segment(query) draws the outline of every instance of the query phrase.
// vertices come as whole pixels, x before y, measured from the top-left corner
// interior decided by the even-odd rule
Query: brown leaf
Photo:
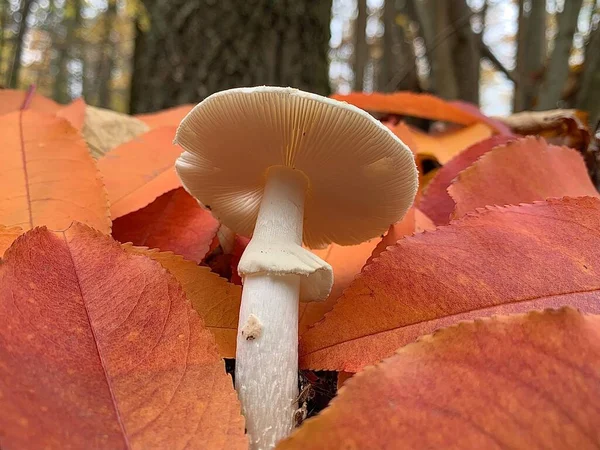
[[[113,219],[120,217],[142,208],[148,205],[161,195],[182,185],[174,169],[175,161],[182,151],[172,143],[176,128],[170,127],[153,129],[133,140],[119,146],[98,160],[98,166],[104,179],[108,193],[111,206],[111,212]]]
[[[549,143],[557,145],[563,145],[585,151],[590,141],[590,132],[587,126],[588,119],[586,113],[582,111],[566,109],[562,110],[538,111],[528,111],[517,113],[507,117],[496,118],[511,128],[513,132],[523,135],[537,135],[546,139]]]
[[[572,305],[588,312],[600,313],[600,234],[589,231],[600,229],[600,200],[593,198],[565,198],[506,208],[493,207],[467,216],[444,227],[403,239],[368,266],[363,271],[345,291],[331,312],[304,335],[300,343],[300,363],[303,368],[355,372],[392,354],[395,349],[412,341],[418,336],[461,321],[479,317],[528,311],[534,309]]]
[[[59,230],[68,228],[73,221],[80,221],[106,233],[110,232],[110,222],[106,193],[95,164],[78,132],[65,119],[31,110],[3,115],[0,120],[0,174],[0,224],[11,227],[18,226],[26,230],[43,225]]]
[[[207,328],[214,334],[220,355],[226,358],[235,358],[235,353],[239,311],[241,299],[241,288],[228,282],[214,273],[206,267],[199,266],[195,263],[172,253],[138,247],[134,247],[129,244],[124,244],[123,248],[129,253],[147,256],[157,261],[174,276],[181,285],[187,298],[203,320]]]
[[[471,165],[484,154],[490,151],[496,146],[503,145],[511,141],[516,139],[516,137],[503,135],[498,135],[475,144],[461,152],[445,164],[438,171],[427,187],[418,203],[419,208],[438,225],[446,225],[450,221],[450,217],[455,207],[454,201],[447,192],[447,189],[458,175],[462,171]]]
[[[197,201],[186,192],[182,187],[168,192],[159,197],[146,207],[116,219],[113,224],[112,233],[113,237],[121,242],[130,242],[137,246],[144,246],[172,252],[180,255],[187,259],[200,263],[207,254],[219,227],[219,223],[208,210],[201,208]]]
[[[546,144],[542,138],[527,137],[508,143],[489,151],[468,168],[461,172],[448,189],[449,193],[456,205],[452,218],[458,218],[475,209],[489,205],[499,205],[527,203],[552,197],[575,196],[600,196],[591,182],[587,173],[583,159],[577,151],[564,147],[559,147]]]
[[[600,370],[600,316],[583,316],[574,310],[566,309],[492,318],[470,322],[441,330],[401,349],[389,359],[356,375],[346,382],[330,406],[318,416],[305,422],[297,432],[277,446],[277,450],[356,449],[511,449],[517,450],[550,449],[596,449],[600,440]]]
[[[99,158],[120,145],[130,141],[148,131],[149,127],[140,120],[130,116],[110,110],[95,107],[87,105],[85,108],[85,118],[82,131],[84,137],[94,158]]]
[[[226,375],[213,338],[187,300],[177,281],[157,263],[146,257],[128,254],[113,240],[78,223],[65,232],[54,234],[40,227],[19,238],[7,252],[0,270],[0,315],[5,319],[0,331],[0,427],[3,431],[2,444],[8,448],[156,448],[247,449],[243,421],[230,377]]]

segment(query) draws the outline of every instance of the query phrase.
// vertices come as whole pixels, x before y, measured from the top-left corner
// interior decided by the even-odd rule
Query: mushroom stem
[[[295,401],[298,394],[298,312],[300,275],[263,272],[245,276],[242,295],[237,343],[235,382],[245,418],[252,450],[272,449],[277,442],[288,435],[293,428],[293,418],[296,407]],[[271,244],[276,243],[301,245],[302,239],[304,204],[307,182],[306,176],[299,171],[283,167],[271,167],[269,172],[252,240]]]

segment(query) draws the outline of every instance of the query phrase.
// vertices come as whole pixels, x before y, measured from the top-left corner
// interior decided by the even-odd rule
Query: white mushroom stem
[[[298,318],[300,275],[275,273],[276,271],[246,275],[244,279],[237,344],[235,380],[245,419],[252,450],[272,449],[278,441],[288,435],[293,428],[293,417],[297,406],[295,402],[298,392]],[[301,172],[281,167],[272,167],[269,172],[252,240],[267,243],[287,243],[300,246],[302,241],[304,203],[308,180]]]

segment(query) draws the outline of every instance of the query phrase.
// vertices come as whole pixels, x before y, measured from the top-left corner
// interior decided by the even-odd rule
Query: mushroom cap
[[[363,110],[346,103],[291,88],[262,86],[253,88],[238,88],[219,92],[208,97],[196,106],[182,121],[177,131],[175,141],[185,150],[176,162],[176,169],[184,188],[230,229],[241,235],[251,236],[257,218],[268,169],[272,166],[287,166],[302,171],[308,179],[304,218],[303,241],[309,248],[321,248],[332,242],[342,245],[350,245],[362,242],[385,232],[391,224],[400,220],[412,204],[418,188],[418,175],[414,157],[409,148],[386,127]]]

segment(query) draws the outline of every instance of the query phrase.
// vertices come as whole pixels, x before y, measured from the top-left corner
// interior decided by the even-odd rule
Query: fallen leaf
[[[456,205],[452,218],[458,218],[475,209],[489,205],[499,205],[527,203],[552,197],[600,196],[590,180],[582,157],[576,150],[549,145],[541,138],[528,137],[494,148],[469,167],[461,172],[447,190]]]
[[[305,369],[355,372],[392,354],[395,349],[412,341],[418,336],[461,321],[481,317],[572,305],[586,312],[600,313],[600,234],[589,232],[600,228],[600,201],[596,198],[565,198],[506,208],[494,207],[469,215],[435,231],[418,234],[403,239],[368,266],[344,292],[332,311],[305,333],[300,343],[300,364]]]
[[[500,117],[496,118],[510,128],[515,133],[523,135],[537,135],[546,139],[549,143],[557,145],[563,145],[585,151],[589,145],[590,139],[590,132],[587,126],[588,116],[586,112],[575,110],[561,109],[563,110],[537,111],[527,111],[516,113],[507,117]]]
[[[152,448],[247,449],[243,420],[230,377],[225,373],[223,360],[219,356],[212,336],[190,305],[175,278],[157,263],[146,257],[128,254],[112,239],[79,224],[58,235],[39,227],[19,238],[6,253],[0,272],[0,315],[5,319],[0,331],[0,392],[0,425],[3,448],[84,448],[139,449]]]
[[[408,211],[403,220],[395,224],[391,225],[388,231],[377,244],[366,262],[368,265],[375,258],[377,257],[390,246],[392,246],[403,237],[408,236],[415,232],[415,226],[416,212],[414,207]],[[358,275],[359,271],[354,273],[354,276]],[[343,287],[345,288],[350,284],[348,283]]]
[[[81,136],[65,119],[31,110],[5,114],[0,121],[0,193],[0,223],[8,227],[17,226],[25,230],[42,225],[59,230],[68,228],[73,221],[80,221],[106,233],[110,232],[110,221],[106,193],[96,167]]]
[[[450,221],[450,217],[455,207],[454,201],[447,192],[447,189],[459,173],[474,163],[477,159],[497,146],[503,145],[517,138],[512,136],[498,135],[475,144],[461,152],[439,169],[435,176],[424,191],[419,202],[417,202],[419,208],[437,225],[446,225]]]
[[[449,122],[465,125],[471,125],[482,121],[481,114],[474,114],[461,107],[456,106],[440,98],[427,94],[418,94],[411,92],[397,92],[389,94],[379,93],[368,94],[359,92],[354,92],[349,94],[335,94],[330,97],[334,99],[346,102],[368,111],[373,112],[416,117]]]
[[[86,106],[85,102],[83,98],[78,98],[69,104],[63,107],[56,112],[57,116],[67,119],[75,129],[82,131],[84,127],[85,120],[86,114]]]
[[[54,114],[62,107],[57,103],[39,94],[31,94],[27,91],[14,90],[10,89],[0,89],[0,115],[6,114],[21,110],[27,95],[31,95],[31,99],[28,105],[27,109],[37,111],[43,113]]]
[[[99,108],[87,105],[85,109],[85,117],[82,132],[87,143],[94,158],[99,158],[108,152],[125,143],[130,141],[148,131],[149,127],[145,123],[134,117],[107,109]]]
[[[584,316],[574,310],[566,308],[558,311],[535,312],[468,322],[441,330],[401,349],[391,358],[354,376],[346,382],[329,407],[316,417],[308,420],[289,438],[278,445],[277,450],[314,450],[336,448],[369,450],[399,448],[416,449],[579,449],[596,449],[600,440],[600,410],[597,405],[600,394],[600,316]]]
[[[314,324],[323,318],[333,307],[343,292],[360,272],[363,267],[374,257],[378,256],[388,245],[392,245],[404,236],[412,234],[416,228],[416,211],[412,207],[401,221],[391,226],[387,233],[382,238],[370,240],[357,245],[349,246],[343,246],[335,244],[331,244],[324,249],[311,249],[309,250],[331,265],[334,273],[334,284],[327,299],[321,302],[301,302],[299,306],[299,335],[303,334]],[[232,260],[232,274],[236,274],[231,281],[241,286],[241,279],[237,273],[237,266],[245,248],[248,244],[249,239],[236,235]],[[421,212],[419,226],[426,228],[434,227]]]
[[[144,246],[172,252],[180,255],[189,260],[200,263],[207,254],[219,227],[219,223],[208,210],[203,209],[194,198],[189,195],[183,188],[178,188],[160,196],[146,207],[116,219],[113,223],[112,233],[113,237],[121,242],[130,242],[137,246]]]
[[[98,166],[102,174],[108,193],[111,206],[111,212],[113,219],[120,217],[147,206],[162,194],[181,186],[180,181],[175,171],[174,165],[181,152],[180,148],[172,144],[176,128],[166,127],[152,130],[131,141],[121,145],[108,153],[98,160]]]
[[[500,134],[512,135],[512,132],[510,128],[500,120],[497,118],[487,116],[483,114],[479,108],[475,105],[471,103],[459,100],[449,101],[450,104],[479,118],[480,122],[487,124],[490,128],[494,130]]]
[[[425,133],[417,129],[408,127],[412,135],[412,139],[416,147],[416,153],[420,155],[431,155],[442,164],[446,164],[450,160],[464,150],[474,144],[488,138],[492,135],[492,130],[485,124],[478,123],[458,129],[434,135]]]
[[[235,353],[239,311],[241,300],[241,288],[228,282],[214,273],[209,268],[200,266],[179,256],[169,252],[160,252],[156,249],[150,250],[146,248],[134,247],[129,244],[124,244],[123,247],[128,253],[144,255],[157,261],[175,277],[182,287],[187,298],[203,320],[205,325],[214,335],[220,355],[225,358],[235,358]]]
[[[173,126],[177,127],[183,119],[191,110],[196,105],[190,104],[186,104],[171,108],[154,113],[136,115],[135,117],[148,125],[151,129],[166,126]]]
[[[312,249],[310,250],[333,267],[334,279],[334,283],[329,296],[325,301],[319,302],[301,302],[299,314],[299,327],[298,331],[299,335],[303,334],[315,323],[322,319],[325,314],[331,310],[344,290],[360,272],[363,267],[381,239],[373,239],[357,245],[345,246],[331,244],[325,249],[318,250]]]
[[[23,233],[22,229],[18,227],[6,227],[0,224],[0,259],[6,250],[11,246],[14,241],[19,236]]]

